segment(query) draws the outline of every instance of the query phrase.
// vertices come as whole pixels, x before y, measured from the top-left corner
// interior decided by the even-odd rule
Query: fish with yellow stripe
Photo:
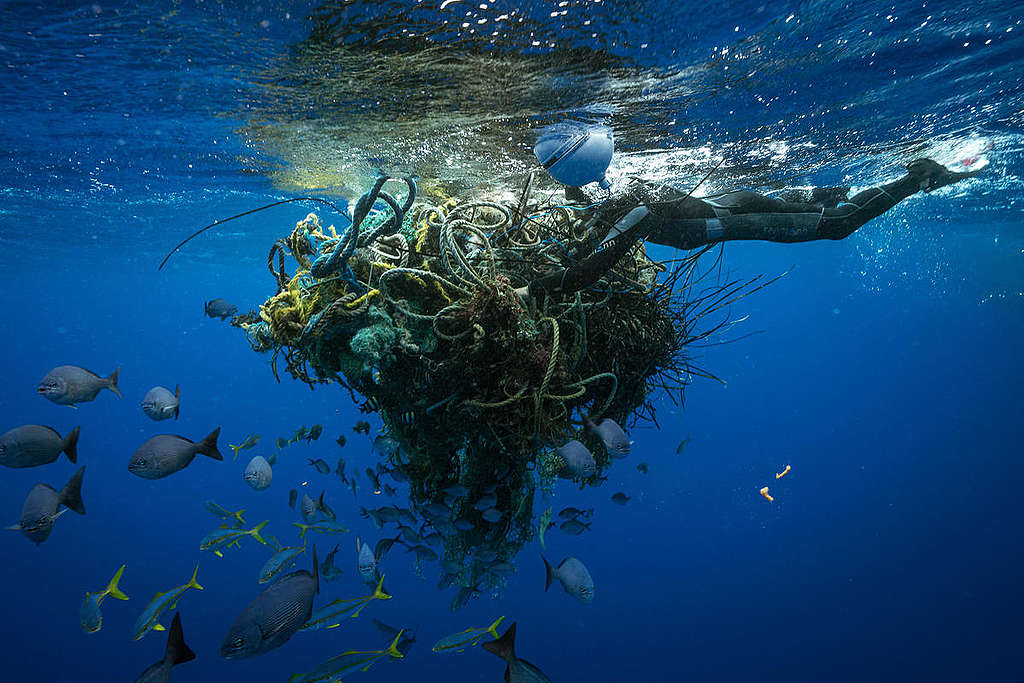
[[[85,633],[95,633],[101,629],[103,616],[100,607],[107,596],[112,597],[118,600],[126,600],[130,598],[120,590],[118,584],[126,565],[122,565],[117,571],[104,590],[96,593],[87,592],[79,610],[80,624]]]
[[[202,586],[196,581],[198,568],[198,563],[190,580],[185,584],[165,592],[157,592],[153,598],[136,620],[133,630],[133,640],[139,640],[149,632],[153,630],[164,631],[165,629],[158,621],[163,612],[168,609],[174,609],[185,592],[189,589],[204,590]]]

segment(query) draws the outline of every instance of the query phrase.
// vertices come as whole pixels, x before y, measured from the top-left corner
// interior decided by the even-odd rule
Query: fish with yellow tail
[[[87,592],[80,608],[80,624],[85,633],[94,633],[99,631],[102,625],[102,613],[100,607],[107,596],[112,597],[118,600],[126,600],[130,599],[119,588],[118,584],[126,565],[122,565],[117,571],[104,590],[96,593]]]
[[[289,683],[330,683],[336,681],[340,681],[342,676],[358,671],[365,672],[379,661],[388,658],[399,659],[405,657],[398,649],[399,641],[403,638],[404,631],[400,631],[388,647],[381,650],[358,651],[350,650],[329,659],[322,663],[311,672],[303,674],[293,674],[289,679]]]
[[[165,592],[157,592],[153,598],[136,620],[133,631],[133,640],[139,640],[149,632],[153,630],[162,631],[166,629],[157,622],[166,609],[174,609],[181,598],[188,589],[204,590],[196,580],[198,568],[198,563],[190,580],[185,584]]]
[[[486,627],[472,627],[440,639],[434,644],[432,651],[437,653],[446,652],[460,652],[467,648],[475,645],[489,634],[496,640],[500,637],[496,630],[506,617],[500,616],[493,623]]]

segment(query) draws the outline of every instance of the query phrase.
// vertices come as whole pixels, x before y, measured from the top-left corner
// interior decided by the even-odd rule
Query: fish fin
[[[198,452],[216,460],[224,460],[217,447],[217,440],[222,428],[218,427],[200,442],[196,446]]]
[[[12,525],[4,527],[5,530],[21,531],[22,530],[22,526],[20,522],[19,523]]]
[[[81,497],[81,486],[85,468],[83,465],[71,478],[60,493],[60,500],[63,505],[79,514],[84,515],[85,511],[84,504]]]
[[[313,568],[312,577],[313,577],[315,593],[319,594],[320,590],[319,573],[319,566],[317,556],[315,542],[312,547],[312,556]]]
[[[404,632],[403,628],[396,636],[384,653],[395,658],[404,658],[404,656],[397,648],[398,643]]]
[[[164,661],[170,661],[172,666],[193,660],[197,657],[192,650],[188,647],[184,640],[180,617],[180,613],[176,613],[173,620],[168,636]]]
[[[181,393],[180,388],[180,384],[177,384],[175,390],[175,398],[177,402],[174,411],[174,419],[177,420],[179,416],[180,406],[180,399]]]
[[[198,562],[191,578],[189,582],[185,587],[187,588],[191,587],[197,590],[204,590],[203,586],[200,585],[196,580],[198,569]]]
[[[514,645],[516,630],[516,622],[513,622],[511,625],[501,637],[493,641],[482,643],[482,647],[487,651],[499,657],[508,662],[515,661]]]
[[[216,556],[220,558],[223,558],[223,553],[219,550],[215,550],[213,551]]]
[[[542,554],[542,559],[544,563],[546,575],[545,592],[549,589],[551,584],[554,577],[554,571],[549,563]]]
[[[106,588],[105,593],[111,597],[120,600],[127,600],[130,598],[120,590],[118,584],[126,565],[123,564],[118,570],[113,577]]]
[[[384,576],[382,574],[378,581],[376,586],[372,597],[375,599],[391,599],[392,596],[384,590],[383,585]]]
[[[153,627],[152,628],[153,631],[166,631],[165,627],[158,623],[154,623]]]
[[[62,449],[70,462],[74,464],[77,463],[77,444],[81,427],[76,426],[63,440]]]
[[[120,398],[122,398],[122,395],[119,389],[118,384],[119,366],[110,376],[106,378],[107,388],[113,392]]]
[[[265,520],[248,532],[253,536],[253,538],[264,545],[268,545],[259,533],[262,528],[267,524],[269,520]]]
[[[505,617],[504,615],[497,618],[486,630],[496,639],[500,638],[497,632],[497,627],[501,624]]]

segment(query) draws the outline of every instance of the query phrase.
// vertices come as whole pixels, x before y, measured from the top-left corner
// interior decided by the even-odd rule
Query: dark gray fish
[[[466,518],[459,518],[453,523],[456,529],[463,531],[469,531],[473,529],[474,525],[472,521]]]
[[[692,438],[688,436],[681,441],[677,447],[676,454],[682,454],[690,442]]]
[[[289,507],[293,509],[295,508],[296,503],[298,499],[298,493],[296,489],[291,489],[289,492]]]
[[[395,481],[402,483],[408,482],[409,478],[407,474],[399,467],[395,467],[386,471]]]
[[[318,440],[323,432],[323,424],[315,424],[310,429],[307,435],[307,443],[311,441]]]
[[[264,490],[270,486],[272,479],[272,471],[271,466],[267,460],[261,456],[256,456],[252,457],[245,470],[243,476],[244,480],[255,490]]]
[[[341,569],[337,568],[334,564],[334,559],[339,549],[337,544],[333,550],[329,552],[325,559],[321,564],[320,569],[320,577],[326,581],[333,581],[340,577],[343,573]]]
[[[592,477],[596,472],[596,462],[588,449],[578,440],[571,440],[556,450],[566,464],[559,475],[565,478],[579,478],[586,479]]]
[[[501,520],[503,516],[502,512],[495,508],[491,508],[483,511],[482,515],[483,519],[491,523],[495,523]]]
[[[312,614],[314,597],[319,591],[319,568],[315,545],[312,554],[313,573],[303,569],[290,573],[272,584],[254,599],[236,619],[223,640],[220,651],[221,656],[227,660],[254,656],[268,652],[282,645],[307,622]]]
[[[431,521],[433,525],[442,536],[447,537],[453,536],[457,534],[459,530],[448,518],[438,518]]]
[[[236,314],[238,310],[236,306],[221,298],[217,298],[204,303],[204,311],[206,315],[212,318],[219,318],[223,320],[228,318]]]
[[[615,457],[624,457],[630,453],[632,443],[619,425],[611,419],[605,418],[595,424],[586,419],[587,427],[601,439],[610,456]]]
[[[471,599],[475,598],[479,593],[479,586],[476,585],[472,586],[463,586],[457,592],[450,605],[450,609],[454,611],[466,605],[469,601]]]
[[[327,503],[324,498],[325,492],[322,490],[317,502],[318,508],[325,518],[333,522],[337,519],[336,515],[332,508]]]
[[[459,485],[453,485],[441,490],[446,494],[453,497],[458,498],[462,497],[468,494],[469,490],[465,486]]]
[[[128,470],[137,476],[149,479],[159,479],[179,471],[189,465],[198,453],[219,461],[224,460],[217,447],[217,442],[220,432],[219,426],[200,442],[196,443],[184,437],[175,435],[159,435],[151,438],[139,447],[129,462]]]
[[[489,494],[481,497],[473,506],[475,510],[482,511],[492,508],[496,505],[496,496]]]
[[[637,470],[644,474],[648,474],[649,470],[649,466],[646,462],[642,462],[637,465]]]
[[[383,522],[377,510],[373,509],[367,509],[364,507],[360,507],[362,517],[370,519],[376,529],[383,529]]]
[[[514,621],[507,631],[497,640],[482,643],[483,648],[489,652],[503,659],[507,664],[504,679],[507,683],[551,683],[549,678],[538,668],[526,660],[520,659],[516,656],[514,650],[516,630],[516,624]]]
[[[337,443],[339,447],[343,447],[346,445],[347,441],[346,437],[343,435],[338,435],[340,436],[336,439],[336,443]]]
[[[187,645],[184,640],[180,617],[180,613],[176,613],[171,623],[165,648],[164,658],[149,667],[136,679],[134,683],[169,683],[171,670],[174,666],[193,660],[196,656]]]
[[[370,426],[368,422],[364,421],[357,421],[353,427],[353,431],[358,434],[358,433],[369,434]]]
[[[63,506],[82,515],[86,514],[81,495],[81,486],[85,468],[83,465],[71,478],[60,492],[45,484],[39,483],[31,490],[24,503],[18,524],[6,528],[12,530],[20,530],[25,536],[38,545],[47,539],[51,532],[55,521],[64,511],[59,509]]]
[[[307,459],[309,465],[315,467],[317,471],[321,474],[329,474],[331,470],[327,462],[322,459]]]
[[[381,562],[386,553],[390,550],[395,543],[400,541],[401,536],[400,535],[393,538],[385,538],[378,541],[374,549],[374,557],[375,563]]]
[[[142,412],[155,421],[159,421],[171,418],[178,419],[180,404],[180,385],[176,385],[173,395],[166,387],[156,386],[148,391],[141,404]]]
[[[632,498],[623,492],[617,492],[610,497],[612,501],[619,505],[625,506]]]
[[[387,523],[398,522],[400,518],[400,513],[398,508],[394,506],[386,506],[378,509],[377,512],[382,520]]]
[[[422,543],[422,536],[413,528],[400,523],[399,530],[405,541],[414,544]]]
[[[415,515],[412,511],[406,508],[399,508],[399,516],[402,523],[412,526],[417,524],[419,521]]]
[[[565,592],[583,603],[589,603],[593,601],[594,595],[594,583],[588,570],[580,560],[574,557],[567,557],[554,569],[542,555],[546,573],[546,579],[545,592],[556,578],[563,586]]]
[[[396,496],[398,492],[395,488],[387,484],[382,485],[382,490],[384,494],[390,497]]]
[[[380,494],[382,491],[378,475],[376,471],[370,468],[366,468],[365,472],[371,483],[373,487],[374,494]]]
[[[434,561],[438,559],[437,553],[433,549],[421,544],[408,548],[407,552],[412,552],[416,554],[418,560],[423,561]]]
[[[344,459],[339,457],[337,463],[335,472],[340,479],[344,482],[347,481],[347,476],[346,478],[345,471],[346,463]]]
[[[491,562],[497,558],[497,552],[492,549],[485,549],[477,552],[476,555],[476,559],[482,562],[487,563]]]
[[[51,370],[39,383],[37,392],[56,404],[73,406],[78,403],[91,401],[95,399],[100,390],[108,389],[116,394],[120,399],[121,395],[118,386],[119,367],[109,376],[104,378],[89,370],[77,366],[65,365]]]
[[[62,451],[71,463],[77,463],[77,444],[80,428],[76,427],[64,437],[50,427],[39,425],[23,425],[0,435],[0,465],[15,468],[22,468],[48,464],[56,461]]]
[[[558,526],[560,530],[566,533],[574,536],[579,535],[590,528],[591,524],[589,523],[583,523],[576,519],[570,519],[563,522]]]
[[[422,537],[424,543],[435,545],[443,543],[443,539],[440,533],[436,532],[432,532]]]
[[[583,510],[575,508],[570,506],[565,508],[558,513],[558,518],[565,520],[581,517],[588,517],[593,513],[593,509]]]
[[[304,521],[308,524],[313,524],[316,519],[316,515],[319,508],[316,501],[309,496],[304,492],[301,497],[300,508],[301,515]]]

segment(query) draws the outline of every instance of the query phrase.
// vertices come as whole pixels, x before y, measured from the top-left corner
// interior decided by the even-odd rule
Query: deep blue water
[[[131,641],[131,624],[153,594],[186,582],[197,560],[204,591],[187,593],[179,605],[187,641],[199,658],[174,670],[174,681],[280,681],[344,650],[383,647],[370,618],[418,629],[411,656],[352,676],[372,680],[500,681],[502,662],[481,650],[434,655],[429,646],[441,636],[503,616],[520,624],[516,650],[557,681],[1021,680],[1024,595],[1017,586],[1024,539],[1020,516],[1024,313],[1024,23],[1015,2],[934,3],[728,2],[714,7],[670,3],[525,3],[533,33],[516,29],[482,42],[454,23],[435,42],[467,60],[502,59],[543,84],[494,102],[466,87],[402,106],[415,81],[349,72],[356,82],[319,91],[298,58],[313,6],[148,2],[144,6],[5,3],[0,9],[0,230],[4,358],[0,432],[25,423],[80,428],[86,517],[66,513],[40,548],[13,531],[2,536],[2,681],[130,681],[164,652],[162,633]],[[297,634],[286,646],[254,660],[223,661],[217,651],[230,622],[257,592],[256,573],[268,552],[252,543],[218,558],[198,551],[199,541],[217,522],[202,504],[209,497],[282,535],[297,515],[286,507],[287,490],[304,481],[321,488],[305,458],[344,456],[361,470],[373,462],[368,438],[351,432],[361,414],[341,389],[276,380],[239,331],[202,315],[203,301],[221,296],[249,309],[273,292],[263,261],[270,243],[310,209],[293,205],[231,224],[190,244],[160,273],[156,264],[181,237],[219,217],[302,192],[351,200],[378,167],[484,178],[521,183],[536,126],[564,115],[608,110],[620,146],[612,178],[631,173],[688,185],[724,156],[709,188],[775,189],[785,183],[871,185],[922,153],[948,157],[979,135],[993,142],[985,174],[952,188],[913,197],[843,241],[794,245],[729,243],[724,260],[733,277],[788,274],[732,307],[744,340],[703,350],[701,364],[726,381],[696,380],[682,410],[660,400],[659,424],[635,426],[633,453],[611,469],[605,486],[583,490],[563,481],[547,506],[595,507],[593,530],[578,537],[548,533],[549,560],[577,554],[597,582],[594,604],[580,605],[555,586],[546,594],[538,543],[527,545],[501,599],[484,596],[450,612],[451,592],[436,592],[437,566],[426,565],[421,579],[404,551],[384,560],[391,599],[336,630]],[[220,425],[225,463],[202,458],[171,478],[147,482],[128,473],[127,459],[148,436],[168,431],[199,439]],[[122,400],[107,392],[76,410],[51,404],[33,391],[48,369],[67,362],[121,375]],[[352,533],[338,538],[343,579],[324,585],[324,598],[362,595],[352,539],[381,537],[358,513],[358,505],[382,504],[364,488],[357,504],[333,477],[324,480],[334,507]],[[282,457],[268,491],[254,492],[240,478],[249,456],[301,424],[324,423],[325,436]],[[75,469],[62,457],[55,465],[0,472],[2,513],[11,525],[36,481],[60,488]],[[128,602],[106,601],[102,631],[86,636],[76,623],[83,592],[100,590],[122,562]],[[421,8],[386,22],[388,40],[352,42],[376,55],[416,55],[425,45],[401,38],[403,23],[436,24],[441,10]],[[149,386],[182,384],[181,420],[155,425],[138,408]],[[413,3],[360,3],[347,18],[351,25],[402,7]],[[262,446],[232,461],[226,445],[262,433]],[[560,62],[571,48],[602,59]],[[634,497],[625,508],[608,500],[620,489]],[[492,3],[489,22],[516,5]],[[456,2],[459,18],[478,5]],[[757,492],[770,484],[773,504]]]

